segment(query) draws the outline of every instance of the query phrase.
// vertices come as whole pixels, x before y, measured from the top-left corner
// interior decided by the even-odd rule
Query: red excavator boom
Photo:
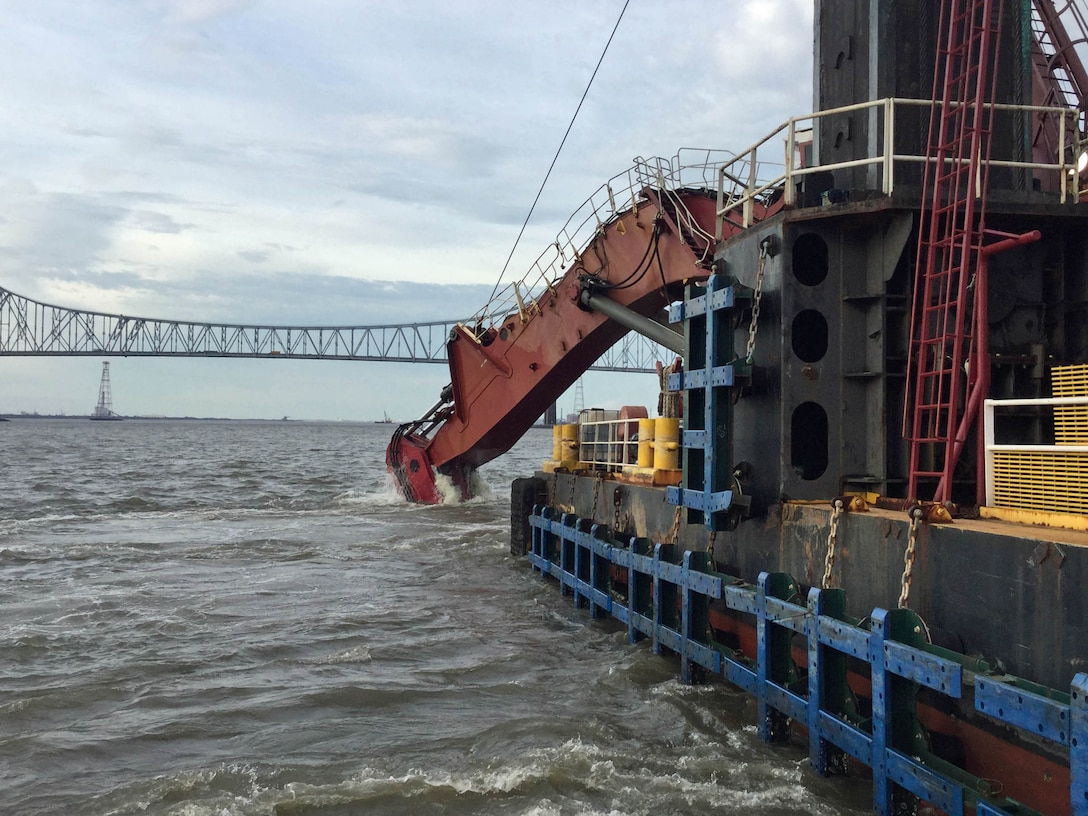
[[[593,238],[559,279],[551,281],[532,297],[517,295],[509,312],[485,321],[457,325],[447,343],[451,382],[436,405],[421,419],[398,428],[387,450],[387,463],[401,493],[413,502],[438,503],[455,490],[460,499],[475,495],[470,482],[474,469],[507,451],[561,394],[628,330],[614,321],[579,304],[586,287],[641,315],[656,315],[673,300],[681,299],[683,283],[704,280],[710,275],[716,214],[715,195],[706,190],[667,190],[644,187],[633,206],[599,225]]]

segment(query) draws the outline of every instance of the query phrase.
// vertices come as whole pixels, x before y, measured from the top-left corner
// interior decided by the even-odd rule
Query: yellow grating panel
[[[1088,444],[1088,406],[1054,406],[1055,444]],[[1088,396],[1088,364],[1080,364],[1065,366],[1056,366],[1051,370],[1053,397],[1077,397]]]
[[[994,484],[994,506],[1064,513],[1088,514],[1088,452],[1013,452],[995,451],[993,472]]]

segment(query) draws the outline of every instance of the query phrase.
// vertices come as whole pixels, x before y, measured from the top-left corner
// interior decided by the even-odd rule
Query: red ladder
[[[976,332],[974,277],[980,260],[988,177],[994,74],[1000,28],[1000,0],[943,0],[929,139],[929,156],[923,189],[908,371],[913,373],[913,390],[907,393],[903,430],[911,448],[908,496],[917,498],[921,483],[937,483],[932,499],[939,502],[950,500],[953,473],[973,417],[965,416],[965,407],[978,404],[971,395],[986,378],[979,366],[967,366],[968,354],[979,356],[973,344],[985,342],[985,327]]]

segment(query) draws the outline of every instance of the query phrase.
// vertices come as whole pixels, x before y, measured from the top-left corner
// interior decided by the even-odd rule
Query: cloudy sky
[[[362,325],[460,318],[482,306],[501,272],[542,180],[624,5],[624,0],[427,0],[32,0],[0,1],[0,286],[47,303],[148,317],[286,325]],[[787,118],[811,110],[812,0],[631,0],[506,277],[520,277],[583,200],[637,157],[672,156],[682,147],[740,150]],[[344,419],[413,418],[432,404],[449,375],[442,366],[338,362],[115,358],[111,363],[115,409],[126,414]],[[4,358],[0,358],[0,412],[89,413],[96,401],[101,359]],[[654,382],[596,373],[585,378],[586,404],[609,406],[654,400]]]

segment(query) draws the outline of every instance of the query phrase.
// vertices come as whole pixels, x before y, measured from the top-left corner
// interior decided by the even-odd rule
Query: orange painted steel
[[[409,480],[396,472],[396,462],[415,457],[441,473],[452,476],[464,499],[470,495],[470,482],[463,474],[505,453],[566,389],[628,330],[603,315],[582,309],[578,303],[585,279],[592,278],[596,291],[641,315],[655,315],[681,296],[684,283],[707,280],[711,272],[716,215],[716,199],[706,190],[663,193],[646,188],[637,207],[617,215],[602,227],[580,256],[550,288],[520,311],[513,311],[491,327],[456,326],[447,344],[453,402],[442,413],[443,421],[429,434],[414,429],[393,442],[387,461],[401,486]],[[407,496],[414,501],[437,501],[437,494],[426,485],[421,484]],[[421,482],[427,480],[420,468],[408,478]],[[393,444],[405,447],[404,452],[392,451]]]
[[[580,309],[581,278],[588,275],[617,285],[644,264],[647,251],[657,256],[628,287],[609,291],[608,295],[617,302],[645,315],[658,313],[681,294],[680,288],[686,281],[707,279],[713,250],[699,235],[685,235],[655,193],[647,192],[648,202],[636,211],[628,211],[607,225],[556,285],[537,300],[537,310],[525,321],[515,312],[477,338],[466,325],[457,326],[447,348],[453,388],[454,414],[437,430],[428,448],[433,465],[440,468],[449,464],[481,465],[509,449],[540,416],[544,408],[562,394],[594,361],[626,333],[626,329],[599,314]],[[705,232],[714,233],[714,199],[695,193],[682,199]]]

